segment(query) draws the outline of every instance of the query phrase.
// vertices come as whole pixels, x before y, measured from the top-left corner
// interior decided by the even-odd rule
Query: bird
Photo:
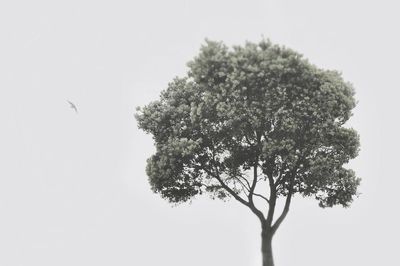
[[[70,105],[71,108],[75,110],[76,113],[78,113],[78,110],[75,104],[68,100],[67,101]]]

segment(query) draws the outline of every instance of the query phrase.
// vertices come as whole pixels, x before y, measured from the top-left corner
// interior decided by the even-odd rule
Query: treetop
[[[156,153],[148,159],[147,172],[153,190],[172,202],[184,202],[198,194],[207,193],[220,198],[231,196],[250,204],[254,195],[263,182],[271,187],[265,198],[287,196],[295,193],[315,197],[323,208],[335,205],[349,206],[355,195],[360,181],[352,171],[342,167],[357,155],[359,150],[359,138],[356,131],[344,126],[356,104],[352,85],[344,81],[339,72],[320,69],[310,63],[295,51],[263,40],[258,43],[247,42],[244,46],[235,46],[230,49],[222,43],[207,40],[196,57],[188,63],[189,70],[186,76],[175,78],[161,94],[159,99],[140,109],[136,115],[139,127],[153,136],[156,146]]]

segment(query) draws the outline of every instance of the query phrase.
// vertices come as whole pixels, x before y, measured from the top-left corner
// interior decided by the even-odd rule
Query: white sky
[[[399,214],[397,192],[400,184],[397,166],[400,128],[398,116],[400,43],[398,27],[400,23],[398,1],[303,0],[249,1],[220,0],[118,1],[6,1],[0,2],[0,265],[10,266],[167,265],[181,266],[260,265],[260,227],[255,216],[235,201],[226,203],[200,198],[191,204],[173,208],[150,190],[144,170],[146,159],[154,152],[151,137],[138,130],[133,115],[136,106],[142,106],[155,99],[173,77],[186,73],[186,62],[196,55],[205,38],[224,41],[228,44],[243,44],[245,40],[258,42],[263,36],[301,52],[318,66],[342,71],[344,78],[355,86],[359,103],[350,124],[360,132],[362,145],[361,155],[350,164],[362,178],[361,195],[350,209],[320,209],[315,201],[296,198],[290,213],[274,239],[276,266],[303,265],[311,266],[356,265],[398,265]],[[65,100],[73,101],[80,111],[76,115]]]

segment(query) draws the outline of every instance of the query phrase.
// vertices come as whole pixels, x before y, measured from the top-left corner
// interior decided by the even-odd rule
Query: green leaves
[[[294,192],[316,197],[324,208],[338,204],[348,206],[356,192],[359,181],[352,171],[342,168],[349,160],[356,157],[359,149],[359,139],[356,131],[342,127],[351,115],[351,110],[355,107],[354,88],[343,80],[338,72],[318,69],[293,50],[264,41],[237,46],[230,49],[221,42],[206,41],[199,53],[188,65],[189,69],[187,77],[174,79],[162,93],[160,99],[140,109],[136,115],[139,127],[152,135],[156,143],[157,153],[148,160],[147,173],[153,190],[173,202],[183,202],[202,192],[225,197],[226,192],[220,182],[230,185],[237,195],[247,193],[245,187],[236,187],[238,176],[245,177],[248,183],[252,179],[248,170],[256,166],[261,168],[265,178],[270,178],[275,184],[277,197],[287,195],[292,183]],[[294,182],[289,183],[289,173],[295,173]]]

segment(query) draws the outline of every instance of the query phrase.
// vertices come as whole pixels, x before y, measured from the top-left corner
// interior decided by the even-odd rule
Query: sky
[[[359,197],[350,208],[321,209],[315,200],[295,197],[289,214],[274,238],[273,244],[276,266],[304,265],[311,266],[398,265],[398,240],[400,236],[397,192],[400,185],[398,161],[400,127],[398,120],[400,92],[398,86],[400,51],[398,1],[249,0],[209,0],[91,1],[87,0],[55,1],[6,1],[0,4],[0,266],[88,266],[131,265],[218,266],[256,266],[261,264],[259,221],[249,210],[233,200],[226,202],[214,201],[206,197],[198,197],[190,204],[172,206],[151,191],[145,172],[146,159],[154,152],[152,137],[139,130],[134,118],[135,108],[156,99],[160,93],[175,76],[183,76],[187,71],[186,63],[196,56],[205,38],[224,42],[228,45],[240,45],[247,41],[256,42],[264,38],[299,51],[314,64],[322,68],[340,70],[345,80],[354,84],[358,104],[348,125],[356,129],[361,137],[361,154],[348,165],[362,178]],[[76,103],[79,113],[70,108],[67,100]]]

